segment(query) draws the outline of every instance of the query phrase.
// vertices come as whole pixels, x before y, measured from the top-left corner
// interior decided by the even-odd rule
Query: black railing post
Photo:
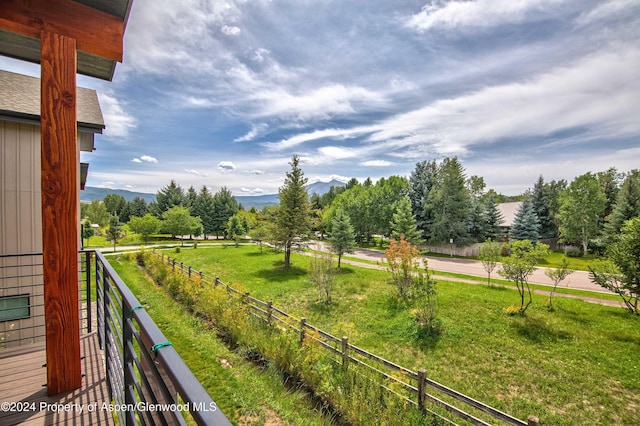
[[[92,252],[85,251],[85,280],[87,312],[87,332],[90,333],[92,332],[92,318],[91,295],[91,288],[92,290],[91,281],[91,262]]]
[[[133,397],[133,394],[135,390],[135,382],[136,378],[132,377],[133,367],[133,362],[134,354],[131,353],[129,345],[133,338],[132,330],[129,323],[132,317],[132,307],[127,304],[125,299],[123,297],[122,304],[122,355],[124,374],[124,384],[123,388],[126,407],[133,406],[136,402]],[[134,416],[130,413],[125,413],[125,425],[134,424]]]

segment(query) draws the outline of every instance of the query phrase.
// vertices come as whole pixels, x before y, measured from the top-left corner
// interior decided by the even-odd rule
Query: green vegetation
[[[503,311],[513,302],[514,292],[505,289],[443,281],[438,281],[438,317],[442,322],[444,333],[436,338],[420,339],[417,335],[414,320],[409,309],[398,303],[393,285],[387,282],[384,271],[369,270],[343,265],[334,292],[334,304],[326,305],[319,300],[315,286],[308,279],[309,258],[293,254],[291,271],[284,272],[281,256],[267,251],[261,254],[256,246],[240,248],[184,250],[175,256],[181,261],[233,285],[238,282],[255,297],[269,301],[293,315],[307,318],[308,322],[336,335],[348,335],[352,343],[411,369],[426,368],[430,378],[521,418],[534,414],[547,424],[629,424],[635,422],[640,401],[640,377],[637,373],[637,349],[640,344],[640,318],[627,314],[623,309],[606,307],[571,299],[555,300],[555,312],[549,312],[544,304],[547,296],[534,295],[526,316],[509,316]]]
[[[271,365],[261,366],[246,360],[242,353],[232,351],[222,343],[208,323],[186,312],[183,305],[170,300],[163,289],[150,282],[139,270],[136,263],[119,257],[109,259],[112,265],[134,293],[214,400],[229,419],[236,424],[292,424],[317,425],[330,424],[331,415],[323,415],[322,408],[313,403],[302,389],[287,389],[283,384],[283,376]]]

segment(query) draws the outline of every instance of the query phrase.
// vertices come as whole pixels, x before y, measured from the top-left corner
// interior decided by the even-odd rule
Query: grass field
[[[339,336],[348,335],[350,342],[412,369],[425,368],[432,379],[521,418],[536,414],[546,424],[632,424],[636,422],[640,399],[640,319],[618,308],[611,308],[570,299],[555,299],[556,310],[550,313],[544,305],[545,297],[534,295],[534,304],[524,317],[506,315],[505,308],[518,302],[518,295],[513,290],[445,281],[439,282],[439,315],[446,329],[442,336],[426,340],[417,338],[409,307],[399,302],[384,272],[344,266],[338,278],[333,304],[328,306],[318,302],[317,291],[307,279],[308,257],[293,256],[293,269],[282,271],[282,255],[249,246],[187,250],[170,254],[184,263],[233,285],[240,285],[255,297],[269,301],[297,317],[306,316],[309,323]]]
[[[235,424],[246,425],[281,424],[310,425],[331,425],[331,416],[323,414],[321,408],[317,407],[303,391],[296,389],[288,389],[284,386],[281,374],[272,367],[260,367],[253,364],[240,355],[228,349],[206,326],[201,319],[195,318],[186,312],[184,307],[168,298],[164,290],[154,285],[141,273],[136,264],[119,257],[111,257],[109,261],[131,289],[193,372],[228,418]]]

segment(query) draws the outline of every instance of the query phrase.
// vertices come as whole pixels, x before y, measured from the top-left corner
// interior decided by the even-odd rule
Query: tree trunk
[[[285,242],[284,253],[284,267],[286,270],[290,269],[290,260],[291,250],[291,246],[289,242],[287,242],[286,244]]]

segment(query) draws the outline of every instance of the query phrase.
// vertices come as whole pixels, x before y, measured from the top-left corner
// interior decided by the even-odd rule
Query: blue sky
[[[621,172],[640,167],[640,0],[485,0],[465,1],[351,0],[135,0],[126,32],[124,62],[118,65],[113,83],[80,76],[77,84],[97,90],[108,129],[96,139],[97,151],[82,156],[90,163],[88,185],[154,192],[174,179],[184,187],[206,185],[214,191],[225,185],[237,195],[255,195],[278,192],[293,153],[301,157],[303,170],[310,181],[408,175],[417,162],[458,155],[468,175],[484,176],[487,186],[510,196],[525,191],[542,174],[546,180],[572,178],[588,171],[601,171],[615,165]],[[0,68],[38,76],[39,67],[0,57]]]

